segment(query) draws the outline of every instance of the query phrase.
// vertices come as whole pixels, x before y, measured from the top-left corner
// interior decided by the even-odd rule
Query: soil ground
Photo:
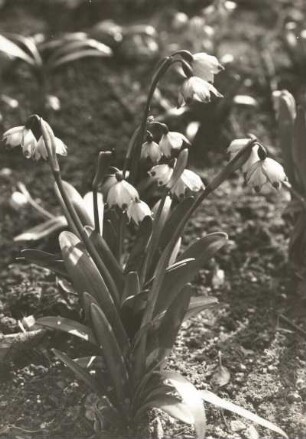
[[[288,259],[287,251],[290,227],[282,215],[289,198],[285,193],[267,193],[256,195],[243,186],[242,177],[234,176],[203,204],[188,226],[184,244],[209,232],[224,231],[229,235],[229,243],[211,264],[201,271],[195,284],[195,293],[219,297],[220,306],[185,323],[169,360],[169,367],[185,373],[198,388],[207,388],[275,423],[284,429],[291,439],[306,439],[306,365],[305,334],[292,325],[305,330],[306,304],[305,292],[298,290]],[[145,90],[153,60],[120,61],[117,57],[104,63],[94,60],[68,67],[52,78],[51,91],[61,99],[61,111],[51,116],[51,123],[55,131],[69,146],[69,156],[62,161],[63,175],[84,194],[88,188],[97,151],[102,147],[117,148],[119,160],[142,110],[144,94],[136,101],[135,94],[139,88]],[[31,439],[89,438],[93,435],[92,422],[86,419],[84,406],[87,392],[50,354],[50,348],[56,346],[74,353],[78,349],[84,349],[76,341],[60,334],[46,333],[37,344],[20,352],[10,364],[2,364],[0,386],[1,401],[0,437]],[[53,212],[60,211],[52,195],[52,185],[47,165],[26,161],[17,149],[9,152],[1,151],[0,190],[0,335],[18,331],[17,320],[27,315],[55,315],[78,316],[74,296],[63,296],[56,285],[54,276],[47,270],[15,260],[23,246],[13,243],[13,237],[39,222],[40,218],[30,207],[15,211],[8,201],[19,180],[25,183],[37,201]],[[100,15],[84,6],[84,14],[62,14],[43,9],[39,2],[21,2],[5,7],[0,17],[1,29],[28,33],[83,29],[99,19],[110,16],[124,23],[139,19],[141,8],[127,12],[107,1]],[[19,100],[19,108],[11,109],[2,101],[3,130],[21,123],[35,108],[35,85],[27,71],[21,68],[2,80],[1,93]],[[255,426],[240,418],[207,405],[208,429],[207,438],[212,439],[232,439],[277,438],[276,434]],[[251,49],[252,35],[263,35],[271,24],[260,8],[247,8],[242,7],[232,19],[232,34],[223,43],[223,52],[231,44],[243,57]],[[242,117],[243,131],[251,131],[272,145],[276,143],[274,119],[265,86],[255,83],[254,93],[260,105],[254,113]],[[220,146],[196,151],[195,157],[201,159],[200,174],[209,180],[225,159],[223,135]],[[163,417],[165,437],[192,438],[192,431]],[[231,375],[229,383],[219,389],[213,382],[218,363],[219,352]],[[54,249],[54,239],[49,238],[36,244],[36,248]],[[245,60],[247,66],[256,65],[256,47]],[[149,17],[141,17],[141,21],[157,21],[155,11],[148,10]],[[196,10],[197,2],[191,2],[191,6]],[[193,166],[199,163],[194,157]]]

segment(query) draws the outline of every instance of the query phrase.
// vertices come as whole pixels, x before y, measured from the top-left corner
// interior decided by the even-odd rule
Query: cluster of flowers
[[[189,145],[187,138],[179,132],[170,131],[166,125],[151,121],[151,125],[157,124],[162,132],[157,143],[154,139],[154,136],[150,130],[150,123],[147,123],[147,134],[146,141],[142,144],[141,159],[150,163],[151,168],[148,173],[152,181],[159,186],[167,186],[171,195],[179,199],[189,193],[198,192],[204,188],[201,178],[192,171],[185,169],[175,183],[169,185],[176,163],[176,158],[182,149]],[[182,85],[179,95],[179,105],[188,104],[192,101],[207,102],[211,101],[211,95],[218,97],[222,96],[213,85],[215,75],[223,69],[217,58],[206,53],[197,53],[188,57],[188,63],[190,70]],[[145,202],[141,201],[137,189],[126,178],[128,174],[117,169],[110,175],[103,184],[102,191],[110,208],[115,206],[126,212],[128,218],[138,224],[147,216],[152,215],[151,209]],[[268,157],[265,148],[257,142],[255,142],[249,157],[242,167],[245,174],[247,184],[259,191],[265,184],[269,184],[278,189],[286,177],[283,167],[274,160]],[[42,136],[35,136],[31,123],[30,117],[26,125],[13,128],[4,133],[3,140],[6,146],[11,147],[21,145],[25,157],[37,160],[41,158],[47,159],[48,155]],[[228,149],[232,159],[250,142],[250,138],[233,140]],[[60,155],[67,155],[67,149],[63,142],[55,137],[55,145],[56,153]]]

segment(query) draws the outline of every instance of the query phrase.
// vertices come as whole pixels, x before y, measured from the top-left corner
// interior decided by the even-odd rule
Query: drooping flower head
[[[20,145],[22,149],[23,153],[26,158],[31,158],[34,160],[39,160],[40,158],[47,159],[48,155],[46,147],[39,125],[40,118],[37,116],[30,116],[27,122],[24,126],[17,126],[6,131],[3,135],[3,141],[6,147],[13,148]],[[67,146],[58,138],[54,136],[54,142],[56,154],[67,156]],[[52,132],[51,128],[48,124],[48,129]]]
[[[186,169],[182,172],[182,173],[179,179],[171,189],[170,191],[172,194],[178,198],[182,198],[183,197],[189,192],[197,192],[204,188],[204,185],[201,179],[197,174],[190,170]]]
[[[152,213],[148,205],[144,202],[138,199],[136,199],[129,204],[127,210],[127,215],[129,219],[129,220],[133,220],[138,226],[143,220],[146,216],[152,216]]]
[[[165,156],[167,157],[171,157],[174,152],[179,152],[181,149],[184,143],[190,144],[189,140],[182,134],[178,132],[170,131],[168,132],[163,134],[160,140],[159,145],[160,149]]]
[[[141,158],[144,159],[149,160],[151,163],[156,164],[159,162],[162,156],[162,152],[160,147],[157,143],[152,140],[147,140],[142,146],[141,154]]]
[[[163,186],[167,184],[171,178],[173,173],[173,168],[171,167],[167,164],[160,164],[162,165],[157,165],[151,168],[151,170],[147,172],[151,177],[153,180],[157,182],[158,186]]]
[[[228,148],[228,151],[230,155],[230,160],[237,155],[240,151],[242,149],[249,143],[251,139],[249,138],[242,138],[240,139],[236,139],[232,141]],[[249,157],[244,163],[241,167],[241,168],[243,172],[247,172],[253,164],[257,162],[259,158],[258,154],[259,146],[256,142],[251,150]]]
[[[208,54],[204,52],[200,52],[192,55],[193,59],[192,58],[191,66],[193,71],[193,75],[202,79],[209,82],[214,82],[214,76],[224,69],[224,68],[220,63],[216,57]]]
[[[178,105],[181,106],[189,104],[193,101],[196,101],[206,103],[210,102],[212,94],[218,97],[222,97],[218,90],[210,83],[196,76],[192,76],[185,80],[181,88],[178,100]]]
[[[139,195],[137,190],[128,182],[124,180],[122,172],[118,172],[111,176],[111,183],[107,191],[106,200],[109,207],[117,206],[121,209],[125,210],[129,205],[132,202],[139,199]]]
[[[247,173],[246,178],[246,182],[249,186],[254,188],[258,193],[264,185],[272,185],[275,189],[279,189],[281,187],[281,183],[287,180],[287,178],[283,166],[276,161],[268,157],[258,161],[251,166]]]

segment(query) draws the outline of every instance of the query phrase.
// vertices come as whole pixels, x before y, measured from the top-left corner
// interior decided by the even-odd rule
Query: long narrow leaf
[[[123,290],[124,284],[124,277],[122,269],[119,263],[112,252],[107,243],[102,236],[101,236],[91,227],[86,226],[85,229],[90,239],[94,245],[96,249],[104,263],[107,269],[116,285],[119,292]]]
[[[64,190],[71,201],[75,210],[79,217],[83,225],[84,226],[88,225],[94,227],[94,223],[91,216],[87,211],[87,206],[82,197],[79,193],[69,182],[63,181]],[[55,192],[63,209],[65,216],[69,215],[64,202],[56,185],[55,186]]]
[[[173,233],[174,229],[176,228],[180,221],[182,217],[190,208],[194,200],[194,197],[187,197],[182,201],[173,209],[166,222],[161,235],[160,240],[160,248],[164,248],[168,242]]]
[[[155,353],[150,360],[154,362],[159,361],[166,356],[168,352],[172,349],[179,330],[189,305],[192,292],[191,287],[187,284],[176,298],[171,304],[163,316],[162,316],[160,324],[155,331],[151,332],[148,342],[148,353],[155,348]],[[147,362],[147,366],[149,366],[148,361]]]
[[[140,272],[142,266],[144,254],[145,249],[152,232],[152,218],[148,216],[145,217],[140,226],[137,234],[136,239],[127,262],[126,267],[126,272],[135,271]]]
[[[172,417],[186,424],[191,425],[195,422],[192,414],[189,409],[189,408],[185,403],[180,401],[176,396],[166,394],[162,396],[157,396],[155,400],[150,401],[143,406],[136,415],[136,418],[140,418],[145,411],[150,408],[157,408],[163,411]]]
[[[70,232],[62,232],[59,239],[60,245],[67,270],[71,277],[75,289],[80,295],[80,300],[83,299],[82,294],[86,292],[90,293],[97,301],[103,310],[108,319],[111,323],[113,327],[120,346],[128,346],[128,340],[117,309],[110,293],[100,273],[84,248],[82,248],[81,243],[77,237]]]
[[[103,351],[105,360],[109,371],[119,404],[124,403],[125,399],[129,397],[128,390],[128,373],[123,355],[123,351],[120,349],[118,341],[111,325],[101,308],[92,303],[90,312],[93,325],[93,329],[97,340],[100,346]]]
[[[297,114],[294,127],[293,157],[294,163],[298,172],[298,176],[302,186],[305,193],[306,189],[306,125],[305,112],[302,107],[297,107]]]
[[[72,370],[77,377],[78,378],[82,380],[85,384],[95,392],[96,392],[97,388],[97,383],[90,374],[75,362],[67,355],[65,353],[61,352],[56,349],[52,349],[52,350],[56,357],[60,360],[68,367]]]
[[[67,222],[64,216],[59,216],[50,219],[38,225],[31,228],[19,235],[14,238],[14,242],[29,241],[36,241],[44,238],[57,231],[67,227]]]
[[[266,420],[255,414],[229,401],[222,399],[213,393],[207,390],[202,390],[198,393],[200,393],[203,400],[216,406],[226,410],[230,411],[243,417],[253,422],[271,430],[275,432],[288,439],[287,434],[280,428],[271,422]]]
[[[65,277],[69,276],[65,267],[64,261],[59,257],[53,254],[48,253],[40,250],[32,249],[25,249],[21,251],[21,257],[26,259],[27,261],[32,262],[38,265],[49,269],[59,275]]]
[[[156,306],[156,313],[160,312],[164,309],[166,309],[180,291],[184,285],[192,281],[204,264],[213,257],[218,250],[223,247],[227,239],[227,234],[216,232],[199,239],[190,245],[180,257],[178,263],[185,260],[189,262],[184,265],[180,265],[176,264],[175,269],[167,271],[163,282]]]
[[[17,58],[18,58],[24,61],[28,64],[34,67],[35,63],[35,62],[33,58],[32,58],[23,50],[16,44],[11,41],[2,35],[0,35],[0,52],[4,53],[10,57]]]
[[[70,319],[57,316],[50,316],[48,317],[43,317],[36,320],[36,324],[50,329],[59,330],[78,337],[93,344],[96,344],[96,340],[91,330],[86,326],[76,321]]]
[[[204,297],[200,296],[198,297],[192,297],[190,302],[189,305],[187,312],[185,313],[184,320],[185,321],[203,311],[209,308],[215,307],[218,303],[218,299],[214,297]]]
[[[181,397],[184,404],[186,404],[193,416],[195,422],[193,422],[198,439],[204,439],[205,435],[206,425],[206,419],[203,401],[200,392],[196,389],[194,385],[181,375],[177,373],[167,371],[162,373],[166,381],[166,384],[169,383],[174,387]]]
[[[53,69],[57,68],[65,64],[82,59],[88,57],[97,57],[102,58],[106,56],[104,53],[96,49],[85,49],[77,52],[62,56],[53,62],[50,67]]]

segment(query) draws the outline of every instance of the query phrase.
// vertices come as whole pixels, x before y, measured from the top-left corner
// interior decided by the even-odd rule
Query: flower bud
[[[289,91],[285,90],[276,90],[272,93],[273,103],[274,109],[276,113],[278,118],[280,117],[280,111],[281,101],[285,104],[288,111],[293,122],[295,120],[296,116],[296,104],[295,100],[293,96]]]

